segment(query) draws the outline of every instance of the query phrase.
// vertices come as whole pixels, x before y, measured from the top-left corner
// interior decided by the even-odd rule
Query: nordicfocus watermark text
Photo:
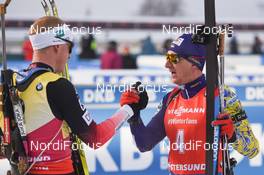
[[[97,91],[105,92],[106,91],[119,92],[121,93],[126,91],[130,91],[136,88],[132,85],[134,84],[121,84],[117,85],[113,84],[97,84],[96,92]],[[139,88],[138,86],[137,90],[139,93],[145,91],[143,90],[150,91],[148,90],[155,92],[169,92],[171,89],[167,86],[169,85],[162,85],[149,84],[145,85],[139,85]]]
[[[36,141],[37,142],[31,141],[30,144],[30,150],[44,151],[51,151],[49,150],[56,151],[64,151],[70,148],[70,149],[75,151],[76,150],[83,150],[85,149],[83,144],[71,143],[73,142],[69,141],[63,140],[65,141],[57,141],[52,143],[48,143]],[[100,143],[95,143],[97,144],[86,144],[91,148],[96,149],[102,146],[104,144]]]
[[[219,32],[223,32],[229,35],[234,33],[233,26],[229,26],[223,29],[221,26],[208,27],[206,26],[203,28],[200,27],[203,25],[198,25],[190,24],[187,26],[181,26],[165,25],[166,24],[162,25],[162,33],[165,34],[173,35],[186,34],[191,33],[195,34],[199,33],[210,34],[218,34]]]
[[[179,153],[183,153],[187,151],[197,151],[202,150],[207,151],[212,150],[216,151],[218,150],[220,151],[225,150],[229,150],[229,151],[233,150],[232,143],[225,144],[215,143],[209,144],[211,143],[206,143],[200,140],[190,140],[182,143],[180,138],[176,139],[180,142],[167,143],[169,142],[163,141],[161,143],[161,148],[162,150],[175,151],[179,151]]]
[[[71,31],[72,34],[86,34],[101,35],[103,31],[101,26],[87,26],[89,27],[83,26],[79,27],[75,26],[67,25],[62,26],[60,25],[53,27],[35,26],[31,25],[30,30],[35,33],[56,33],[56,29],[55,28],[57,27],[63,30],[64,30],[68,29],[65,27],[69,27]]]

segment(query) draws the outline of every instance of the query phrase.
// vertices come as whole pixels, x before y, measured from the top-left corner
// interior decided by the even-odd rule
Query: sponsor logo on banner
[[[262,86],[258,86],[254,87],[246,87],[245,90],[245,94],[246,100],[264,100],[264,87]]]

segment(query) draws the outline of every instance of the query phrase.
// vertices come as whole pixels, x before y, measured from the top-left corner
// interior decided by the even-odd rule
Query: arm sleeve
[[[160,106],[159,105],[159,110],[158,112],[151,120],[147,125],[147,126],[144,125],[139,115],[139,122],[130,124],[131,133],[133,134],[136,144],[139,150],[142,152],[150,151],[153,147],[163,139],[166,135],[164,124],[164,116],[166,108],[164,103],[165,103],[168,96],[168,95],[164,97],[162,102]]]
[[[50,82],[47,87],[47,91],[48,101],[50,105],[51,109],[53,113],[57,118],[61,120],[65,120],[71,129],[73,133],[77,134],[81,140],[93,148],[97,148],[101,146],[109,140],[114,135],[116,131],[122,123],[126,121],[129,117],[133,115],[133,111],[130,107],[126,105],[118,110],[115,114],[108,119],[99,124],[98,124],[92,119],[90,114],[84,106],[80,101],[78,96],[72,83],[67,80],[63,78],[61,78],[54,82]]]
[[[259,145],[258,141],[255,137],[249,124],[246,113],[242,107],[241,103],[238,99],[236,93],[230,88],[226,86],[225,89],[225,95],[224,99],[226,104],[225,111],[226,112],[230,115],[234,123],[236,139],[234,143],[233,144],[233,148],[239,152],[241,154],[250,158],[252,158],[256,156],[259,152]]]
[[[97,124],[94,122],[90,125],[89,130],[89,132],[84,132],[80,134],[79,135],[80,138],[91,147],[91,148],[96,149],[100,147],[113,137],[116,132],[120,127],[129,117],[133,115],[132,113],[134,112],[132,110],[127,104],[120,109],[112,116],[108,119],[99,124]]]

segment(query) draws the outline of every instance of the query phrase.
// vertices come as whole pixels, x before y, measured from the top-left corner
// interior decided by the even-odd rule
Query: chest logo
[[[36,86],[36,90],[39,91],[41,91],[43,89],[43,85],[40,83],[39,82]]]
[[[178,107],[180,108],[174,109],[169,109],[167,113],[167,114],[171,115],[172,114],[176,116],[181,116],[182,114],[186,114],[197,113],[195,114],[200,113],[205,113],[205,108],[198,107],[192,108],[186,108],[182,106]]]

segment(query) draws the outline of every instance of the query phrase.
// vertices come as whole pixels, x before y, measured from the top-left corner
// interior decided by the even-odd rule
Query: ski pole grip
[[[6,8],[9,4],[11,1],[12,0],[6,0],[4,4],[0,4],[0,14],[2,15],[6,14]]]
[[[0,14],[3,15],[6,13],[6,9],[5,4],[0,4]]]
[[[11,0],[6,0],[4,4],[6,8],[9,4],[10,4]]]

